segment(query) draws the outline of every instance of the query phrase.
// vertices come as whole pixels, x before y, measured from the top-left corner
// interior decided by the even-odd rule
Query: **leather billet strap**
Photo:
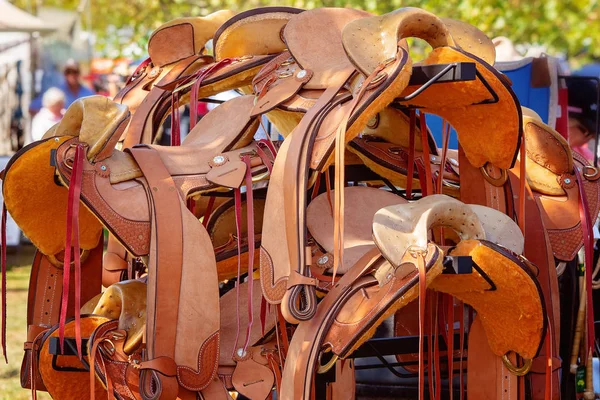
[[[147,147],[137,147],[129,150],[142,171],[147,182],[148,198],[150,205],[152,223],[150,258],[148,268],[148,281],[147,357],[150,363],[156,359],[175,359],[175,352],[179,303],[179,297],[182,275],[183,233],[179,194],[174,182],[161,160],[159,155],[154,149]],[[165,375],[165,371],[157,368],[158,374],[150,371],[155,371],[151,363],[148,369],[142,370],[141,376],[151,373],[155,384],[147,383],[146,387],[140,390],[144,399],[175,399],[178,391],[177,377],[172,374]]]
[[[548,236],[543,223],[538,206],[528,185],[526,185],[527,193],[524,204],[525,208],[525,221],[526,230],[524,256],[532,263],[538,267],[539,273],[537,277],[544,296],[545,306],[548,316],[548,330],[552,330],[550,347],[551,355],[547,351],[547,343],[541,346],[539,354],[533,361],[534,365],[542,359],[546,365],[547,360],[559,354],[558,348],[560,341],[560,333],[558,329],[560,323],[558,279],[557,278],[554,258],[550,246]],[[528,375],[531,385],[531,397],[536,400],[546,399],[546,375],[533,372]],[[552,375],[552,399],[556,399],[560,394],[560,370],[553,370]],[[509,173],[511,187],[520,187],[520,173],[519,168],[515,167]],[[547,335],[544,339],[545,342],[550,340]],[[515,201],[520,200],[515,197]]]
[[[328,107],[350,77],[350,73],[341,86],[328,88],[303,118],[293,132],[286,157],[283,178],[283,193],[285,209],[292,216],[290,223],[286,223],[285,230],[287,240],[290,245],[289,263],[290,261],[289,271],[296,271],[301,275],[308,276],[308,270],[311,260],[306,260],[306,230],[305,226],[306,194],[306,188],[308,180],[308,164],[310,160],[310,143],[318,131],[313,125],[321,113],[329,111],[331,107]],[[315,287],[304,284],[290,286],[288,281],[286,296],[282,308],[285,317],[300,321],[310,319],[316,311],[316,298]],[[305,301],[304,305],[299,301],[302,297]]]
[[[150,91],[144,99],[134,114],[126,131],[123,135],[124,139],[123,148],[130,148],[137,144],[144,143],[150,143],[152,139],[144,136],[144,132],[147,130],[146,125],[153,122],[153,111],[157,106],[158,102],[162,100],[168,93],[161,85],[171,82],[180,76],[195,63],[206,57],[199,55],[193,55],[178,62]]]

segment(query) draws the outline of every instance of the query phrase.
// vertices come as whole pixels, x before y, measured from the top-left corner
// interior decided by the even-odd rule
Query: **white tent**
[[[13,5],[6,0],[0,0],[0,32],[37,32],[44,33],[53,31],[57,28],[49,25],[40,19],[24,11]]]

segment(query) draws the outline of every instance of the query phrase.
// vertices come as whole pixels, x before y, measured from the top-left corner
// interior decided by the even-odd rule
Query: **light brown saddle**
[[[335,163],[342,166],[345,143],[360,132],[374,115],[389,103],[408,82],[410,63],[405,48],[399,48],[396,58],[381,63],[381,69],[367,77],[360,75],[346,55],[342,41],[342,28],[352,21],[365,17],[369,14],[347,9],[316,9],[299,14],[288,22],[283,34],[292,58],[289,62],[282,59],[272,73],[275,78],[262,80],[254,112],[266,112],[293,97],[300,89],[320,91],[315,102],[282,145],[275,163],[267,195],[266,214],[280,208],[287,211],[279,216],[265,219],[261,252],[261,281],[266,300],[274,304],[281,303],[285,294],[282,309],[287,320],[296,321],[309,319],[316,309],[313,280],[309,278],[308,267],[312,261],[307,258],[306,211],[307,202],[305,188],[311,187],[315,172],[320,172],[333,161],[334,145],[340,146],[334,153],[343,158]],[[316,24],[328,30],[307,48],[302,33],[307,29],[316,29]],[[336,204],[335,213],[341,212]],[[366,78],[361,91],[359,87]]]
[[[315,318],[299,324],[291,342],[282,382],[282,394],[294,398],[309,398],[314,371],[324,372],[334,364],[318,365],[321,351],[330,350],[334,353],[333,363],[338,357],[344,359],[375,333],[375,329],[389,316],[418,297],[420,285],[430,285],[442,271],[443,254],[440,248],[428,241],[429,230],[437,226],[446,226],[455,229],[464,239],[484,237],[485,233],[476,215],[470,207],[446,196],[432,195],[411,204],[404,200],[376,211],[367,233],[371,232],[372,227],[373,239],[376,245],[356,263],[336,283],[319,305]],[[421,270],[423,275],[419,284]],[[305,343],[310,344],[307,350]],[[355,188],[369,190],[377,189]]]
[[[109,386],[117,399],[140,399],[139,378],[134,365],[129,361],[129,357],[138,357],[141,340],[141,333],[145,330],[146,318],[146,284],[136,280],[114,284],[103,294],[93,299],[82,308],[82,314],[91,311],[97,316],[104,316],[106,322],[97,328],[88,341],[88,354],[94,354],[94,372],[105,387]],[[250,340],[252,347],[248,350],[255,353],[254,358],[258,363],[242,364],[240,371],[237,366],[242,360],[236,353],[238,336],[236,332],[236,321],[232,316],[236,314],[236,306],[235,291],[229,291],[220,298],[221,324],[222,335],[219,342],[218,377],[227,388],[235,391],[238,386],[243,392],[246,384],[250,385],[256,383],[254,378],[258,375],[270,383],[265,382],[267,392],[273,387],[274,374],[269,364],[262,357],[277,351],[276,347],[263,338],[270,336],[274,328],[275,316],[272,310],[265,315],[264,334],[261,323],[254,323]],[[255,281],[253,312],[258,315],[261,307],[259,282]],[[247,324],[247,315],[240,314],[243,324]],[[242,299],[241,307],[245,308],[249,305]],[[255,370],[251,372],[245,369],[251,365]],[[246,289],[247,283],[241,283],[242,290]]]
[[[172,396],[180,385],[189,391],[200,391],[208,385],[216,372],[216,357],[218,357],[219,319],[210,302],[217,303],[217,274],[213,249],[206,231],[195,217],[185,207],[183,201],[195,193],[223,186],[233,188],[241,186],[246,172],[246,164],[239,159],[246,154],[253,174],[261,174],[263,163],[253,150],[252,136],[259,122],[242,111],[251,109],[252,97],[240,97],[218,107],[204,118],[188,136],[182,146],[163,148],[159,146],[134,148],[125,153],[113,149],[107,145],[118,132],[100,132],[90,138],[74,137],[56,152],[57,171],[64,182],[72,185],[73,161],[78,149],[87,150],[82,160],[82,199],[87,206],[133,255],[147,257],[148,275],[148,314],[155,317],[148,320],[146,333],[147,343],[147,361],[142,361],[140,389],[146,396]],[[84,109],[89,102],[105,101],[107,107],[118,107],[103,99],[91,98],[82,100]],[[163,382],[161,394],[154,383],[158,378]],[[178,332],[194,332],[194,341],[187,335]],[[173,360],[166,363],[157,363],[156,359]],[[176,315],[189,315],[184,320]],[[200,303],[204,305],[200,310],[195,305]],[[198,268],[197,262],[202,262],[203,268]],[[172,374],[176,365],[177,377]],[[170,279],[160,278],[165,273]],[[123,109],[124,121],[127,115]]]
[[[580,203],[580,185],[582,185],[588,207],[589,217],[593,222],[597,218],[600,207],[600,189],[599,184],[600,172],[595,168],[583,157],[570,149],[567,141],[557,132],[542,122],[540,118],[530,110],[526,110],[527,115],[523,119],[526,147],[527,181],[533,191],[541,213],[544,226],[548,234],[554,255],[558,259],[562,261],[569,261],[575,258],[584,241],[579,211]],[[574,172],[575,167],[582,178],[580,182]]]

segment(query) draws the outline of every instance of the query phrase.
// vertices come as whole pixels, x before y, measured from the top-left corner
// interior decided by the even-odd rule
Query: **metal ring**
[[[586,165],[582,167],[582,175],[587,179],[591,179],[595,178],[598,174],[598,169],[592,166]],[[589,170],[593,171],[590,173],[586,172]]]
[[[61,261],[57,258],[55,254],[53,255],[48,255],[47,257],[50,262],[56,267],[61,269],[64,268],[64,261],[65,260]],[[88,250],[82,249],[80,253],[80,262],[83,263],[85,262],[90,253],[90,250]],[[70,264],[71,267],[74,267],[74,260],[72,260]]]
[[[111,357],[115,354],[116,350],[116,347],[112,341],[113,340],[107,339],[109,338],[104,338],[98,347],[102,353],[106,356],[110,356]],[[105,348],[106,347],[101,346],[104,342],[108,342],[111,346],[113,348],[109,349]]]
[[[327,372],[334,366],[337,361],[339,357],[338,356],[334,354],[330,360],[324,365],[320,364],[321,358],[321,357],[323,353],[320,353],[319,355],[317,371],[318,374],[323,374]]]
[[[281,79],[287,78],[293,75],[293,72],[289,70],[287,70],[277,74],[277,76],[280,80]]]
[[[514,375],[519,376],[523,376],[527,374],[530,370],[532,366],[532,359],[524,359],[524,365],[521,367],[514,366],[508,357],[507,354],[502,355],[502,360],[506,368]]]
[[[494,186],[498,187],[502,186],[507,182],[508,178],[508,174],[507,170],[503,169],[501,169],[502,174],[499,178],[495,178],[490,175],[486,168],[487,167],[489,163],[487,163],[481,167],[480,166],[480,170],[486,180],[487,181]]]

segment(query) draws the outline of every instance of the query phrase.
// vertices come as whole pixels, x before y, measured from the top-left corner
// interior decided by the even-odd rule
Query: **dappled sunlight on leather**
[[[439,18],[430,12],[421,9],[410,7],[404,7],[383,15],[359,20],[346,25],[343,32],[343,43],[348,57],[363,74],[368,76],[380,65],[397,55],[399,41],[404,38],[415,37],[425,40],[433,47],[447,46],[455,44],[447,28]]]
[[[490,284],[474,269],[471,274],[445,274],[437,278],[430,287],[438,291],[450,294],[470,305],[476,310],[484,326],[491,349],[498,357],[512,351],[529,360],[536,356],[541,345],[545,327],[545,311],[543,305],[543,296],[535,278],[522,261],[518,261],[515,255],[509,253],[503,254],[484,241],[470,240],[462,240],[450,254],[460,256],[471,256],[473,260],[489,277],[496,287],[495,291],[490,291]]]
[[[214,52],[217,61],[226,58],[240,57],[247,55],[257,55],[278,54],[287,47],[281,39],[280,33],[282,29],[292,16],[304,10],[290,7],[273,7],[260,9],[260,13],[255,10],[249,10],[228,21],[215,35]]]
[[[37,143],[19,155],[6,172],[3,183],[4,200],[8,211],[24,233],[42,253],[51,256],[61,253],[65,248],[68,193],[68,189],[55,183],[55,169],[50,163],[51,151],[72,137],[66,136]],[[80,247],[84,250],[91,250],[98,244],[102,231],[102,226],[96,217],[84,207],[81,207],[79,219],[80,233]]]
[[[160,66],[174,62],[201,52],[207,41],[211,39],[219,27],[226,21],[235,15],[235,12],[228,10],[221,10],[204,17],[189,17],[177,18],[162,25],[153,32],[148,43],[148,52],[154,64]]]

